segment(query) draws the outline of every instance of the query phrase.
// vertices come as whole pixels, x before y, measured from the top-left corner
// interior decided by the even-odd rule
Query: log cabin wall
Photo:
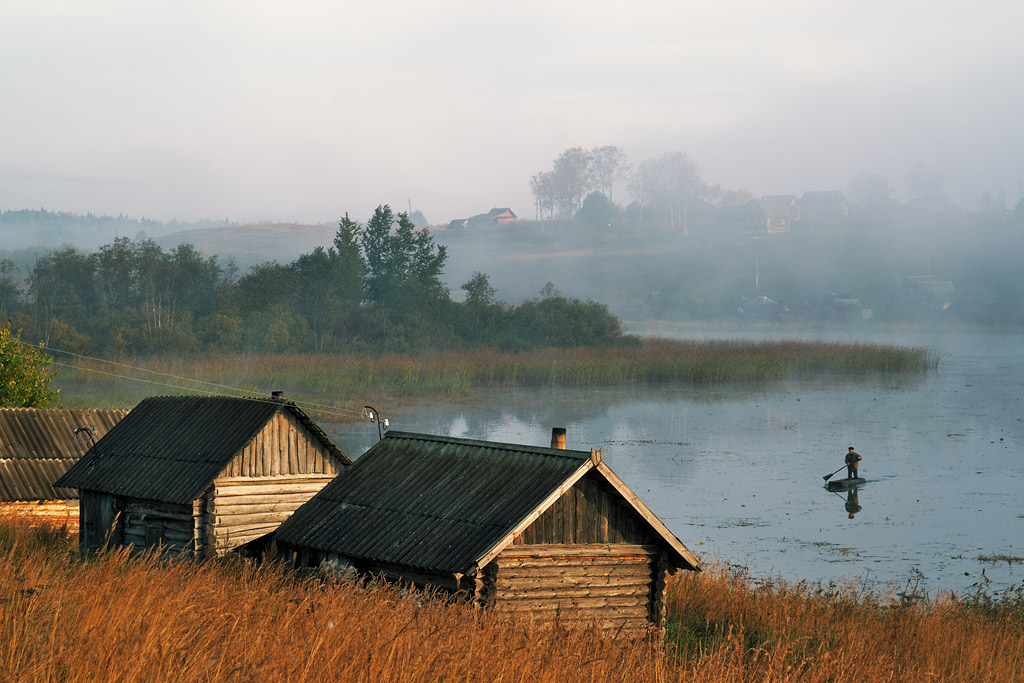
[[[221,556],[242,545],[272,532],[300,506],[307,501],[338,474],[339,465],[325,445],[317,439],[290,413],[278,413],[267,424],[231,461],[200,503],[201,519],[197,524],[201,529],[196,533],[202,535],[203,554]]]
[[[168,555],[192,557],[195,553],[194,522],[192,506],[162,502],[133,499],[129,499],[124,502],[122,514],[124,525],[122,544],[130,546],[136,553],[159,547]]]
[[[659,579],[659,547],[621,544],[546,545],[512,545],[484,569],[478,590],[479,600],[507,613],[519,614],[537,619],[557,619],[567,622],[595,623],[607,631],[634,634],[646,633],[651,626],[661,627],[661,615],[654,612],[661,598],[654,595]]]
[[[56,526],[65,525],[71,529],[78,528],[79,520],[79,505],[77,499],[71,500],[43,500],[0,503],[0,517],[7,515],[32,518],[40,523]]]
[[[588,473],[554,503],[481,573],[476,586],[477,600],[482,604],[492,604],[508,612],[525,612],[540,616],[557,614],[559,619],[595,621],[606,629],[638,632],[663,625],[662,593],[667,562],[645,522],[614,488],[593,473]]]
[[[218,478],[200,506],[204,511],[201,521],[205,556],[221,556],[242,545],[272,532],[299,507],[311,498],[333,478],[333,474],[312,474],[305,476],[280,476],[260,478]]]

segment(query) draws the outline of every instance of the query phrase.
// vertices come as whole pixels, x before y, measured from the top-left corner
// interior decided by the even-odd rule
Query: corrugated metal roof
[[[128,497],[184,504],[197,499],[237,453],[254,438],[275,414],[286,409],[301,422],[344,464],[352,461],[296,404],[275,399],[219,397],[175,396],[146,398],[97,444],[93,452],[84,457],[59,480],[59,485]]]
[[[0,501],[26,501],[77,498],[77,490],[53,487],[54,482],[69,469],[72,464],[86,452],[92,443],[86,434],[74,434],[77,427],[89,427],[95,439],[100,439],[127,414],[128,410],[0,408]]]
[[[437,571],[466,573],[481,556],[525,518],[574,473],[590,461],[591,453],[406,433],[393,431],[359,458],[357,462],[296,511],[277,531],[277,540],[292,545],[336,552],[347,556]]]

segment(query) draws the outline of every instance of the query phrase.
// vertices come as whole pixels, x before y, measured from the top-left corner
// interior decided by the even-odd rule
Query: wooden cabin
[[[100,440],[91,451],[58,480],[57,485],[77,489],[80,496],[80,548],[87,553],[106,547],[130,546],[139,550],[159,546],[169,553],[199,558],[223,555],[271,533],[289,516],[352,461],[297,405],[279,398],[179,397],[146,398]]]
[[[475,602],[478,606],[539,617],[600,623],[605,628],[634,633],[664,626],[663,592],[666,575],[679,569],[698,570],[698,560],[603,462],[602,453],[506,444],[392,431],[289,518],[274,535],[278,548],[298,566],[324,565],[341,570],[352,570],[450,593]]]
[[[55,487],[55,483],[91,446],[94,439],[99,439],[127,414],[127,410],[0,408],[0,512],[25,514],[45,520],[77,526],[79,513],[77,490]]]

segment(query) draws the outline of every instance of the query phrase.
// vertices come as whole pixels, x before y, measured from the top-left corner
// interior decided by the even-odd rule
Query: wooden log
[[[661,548],[655,545],[621,544],[592,543],[571,545],[555,544],[538,544],[510,546],[498,556],[499,560],[504,557],[548,557],[552,556],[563,557],[597,555],[603,556],[624,555],[632,555],[653,556],[660,552]]]
[[[497,575],[499,579],[504,578],[528,579],[555,576],[598,577],[643,577],[646,581],[650,581],[650,571],[646,565],[635,564],[577,565],[562,564],[555,566],[509,567],[501,567]]]
[[[213,518],[214,523],[217,527],[226,528],[232,528],[241,526],[265,524],[274,524],[279,525],[291,516],[291,511],[284,512],[280,511],[277,512],[253,512],[249,514],[216,514]]]
[[[210,514],[237,514],[252,511],[280,511],[289,510],[293,511],[313,497],[314,493],[305,493],[303,494],[290,494],[286,496],[234,496],[227,498],[219,498],[211,505],[206,506]]]
[[[273,495],[278,496],[289,494],[312,494],[317,492],[330,482],[330,478],[316,478],[304,480],[268,479],[256,483],[251,480],[249,484],[245,485],[232,484],[224,485],[220,482],[216,482],[214,494],[216,498],[220,498]]]
[[[521,598],[507,599],[499,593],[497,598],[496,605],[507,611],[524,611],[539,612],[560,610],[564,612],[586,612],[591,609],[596,614],[607,616],[611,614],[624,617],[630,616],[644,618],[648,618],[649,608],[645,600],[639,600],[631,597],[619,598],[579,598],[574,600],[534,599],[525,599]]]
[[[609,587],[630,585],[635,586],[643,586],[645,590],[650,590],[651,582],[648,576],[638,573],[633,575],[615,575],[588,576],[575,574],[541,575],[526,577],[513,577],[505,575],[496,575],[495,580],[496,585],[538,586],[547,585],[576,586],[604,586]]]
[[[215,527],[215,532],[218,537],[232,536],[242,534],[249,534],[258,532],[269,533],[277,529],[281,523],[273,522],[261,521],[256,523],[243,524],[227,526],[225,525],[219,525]]]
[[[648,600],[648,592],[647,587],[642,585],[589,587],[585,586],[520,586],[496,585],[497,590],[510,599],[517,598],[553,598],[616,597],[633,596],[643,600]]]

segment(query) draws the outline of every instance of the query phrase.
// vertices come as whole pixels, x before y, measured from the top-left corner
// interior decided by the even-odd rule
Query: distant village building
[[[745,233],[749,235],[763,235],[790,232],[793,219],[793,206],[782,202],[776,202],[765,200],[752,200],[746,204],[740,214],[741,226]]]
[[[77,489],[81,500],[80,548],[87,553],[106,547],[129,546],[138,550],[159,546],[169,553],[194,558],[221,556],[276,530],[282,521],[351,463],[350,459],[298,406],[281,398],[241,398],[180,396],[146,398],[112,429],[55,484],[59,487]]]
[[[93,440],[101,438],[127,414],[127,410],[0,408],[0,511],[15,512],[78,525],[78,492],[70,488],[55,487],[55,482],[92,446]]]
[[[805,191],[799,203],[801,219],[810,223],[826,224],[844,221],[849,215],[849,205],[841,191],[835,190],[831,191]]]
[[[278,548],[298,566],[328,566],[446,592],[483,607],[544,619],[595,621],[605,628],[634,633],[664,626],[663,589],[666,575],[679,569],[698,570],[698,560],[603,462],[602,451],[576,451],[390,431],[341,475],[295,512],[274,535]]]
[[[452,230],[458,230],[470,228],[485,228],[508,224],[516,222],[518,218],[516,214],[509,208],[495,208],[484,214],[478,214],[469,218],[456,219],[449,222],[447,229]]]
[[[904,288],[920,310],[934,312],[946,311],[953,303],[955,292],[953,281],[940,279],[932,275],[908,276],[904,279]]]

